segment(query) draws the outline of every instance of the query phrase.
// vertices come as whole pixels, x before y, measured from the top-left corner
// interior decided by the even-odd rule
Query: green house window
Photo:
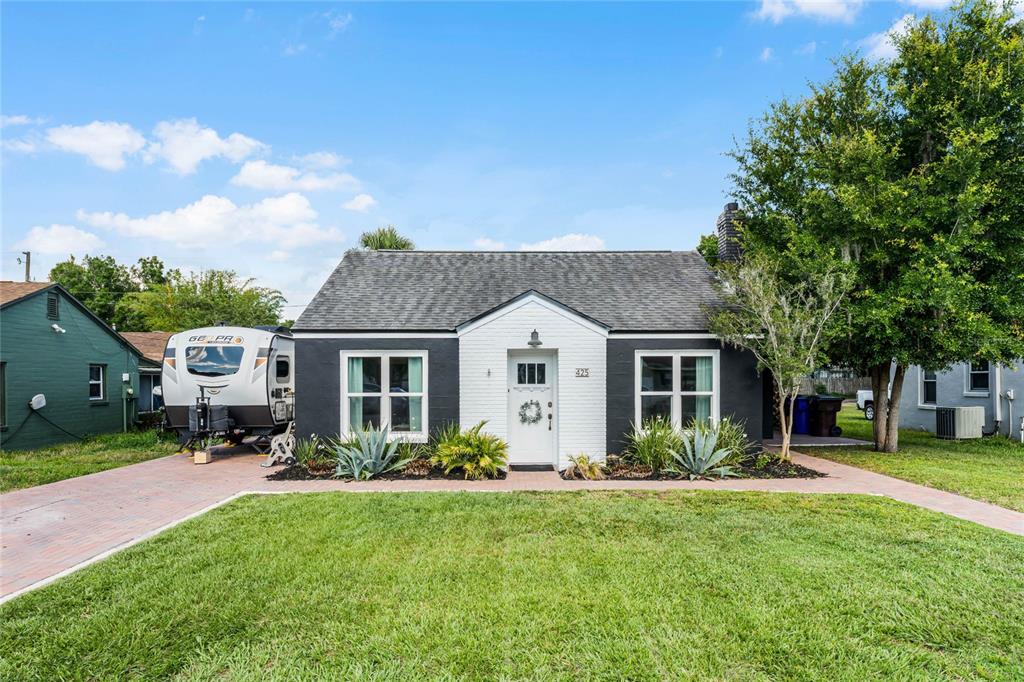
[[[89,401],[101,401],[105,399],[105,374],[106,366],[98,364],[89,364]]]

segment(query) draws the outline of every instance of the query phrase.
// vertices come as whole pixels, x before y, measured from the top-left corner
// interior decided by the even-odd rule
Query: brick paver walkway
[[[195,466],[187,456],[177,455],[0,495],[0,602],[104,557],[245,492],[368,491],[485,491],[615,489],[700,489],[808,493],[852,493],[881,495],[1024,536],[1024,514],[827,460],[795,454],[796,462],[830,475],[826,478],[804,479],[700,481],[564,481],[552,472],[542,473],[513,472],[506,480],[475,482],[444,480],[349,482],[334,481],[274,482],[264,480],[267,471],[259,467],[262,458],[254,455],[233,455],[204,466]]]

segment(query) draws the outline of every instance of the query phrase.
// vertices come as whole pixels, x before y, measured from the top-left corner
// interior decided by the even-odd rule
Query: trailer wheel
[[[875,409],[873,403],[869,402],[865,404],[864,410],[864,414],[865,418],[869,421],[873,421],[875,416]]]

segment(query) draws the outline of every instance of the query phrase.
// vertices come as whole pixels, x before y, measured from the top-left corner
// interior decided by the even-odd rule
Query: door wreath
[[[521,423],[528,424],[535,424],[542,420],[542,407],[539,401],[535,400],[530,400],[523,403],[520,407],[519,412],[519,416]]]

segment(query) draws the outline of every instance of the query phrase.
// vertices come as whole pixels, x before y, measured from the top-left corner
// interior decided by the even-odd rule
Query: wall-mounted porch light
[[[542,345],[539,335],[535,328],[532,333],[528,342],[528,346],[535,348],[538,346]]]

